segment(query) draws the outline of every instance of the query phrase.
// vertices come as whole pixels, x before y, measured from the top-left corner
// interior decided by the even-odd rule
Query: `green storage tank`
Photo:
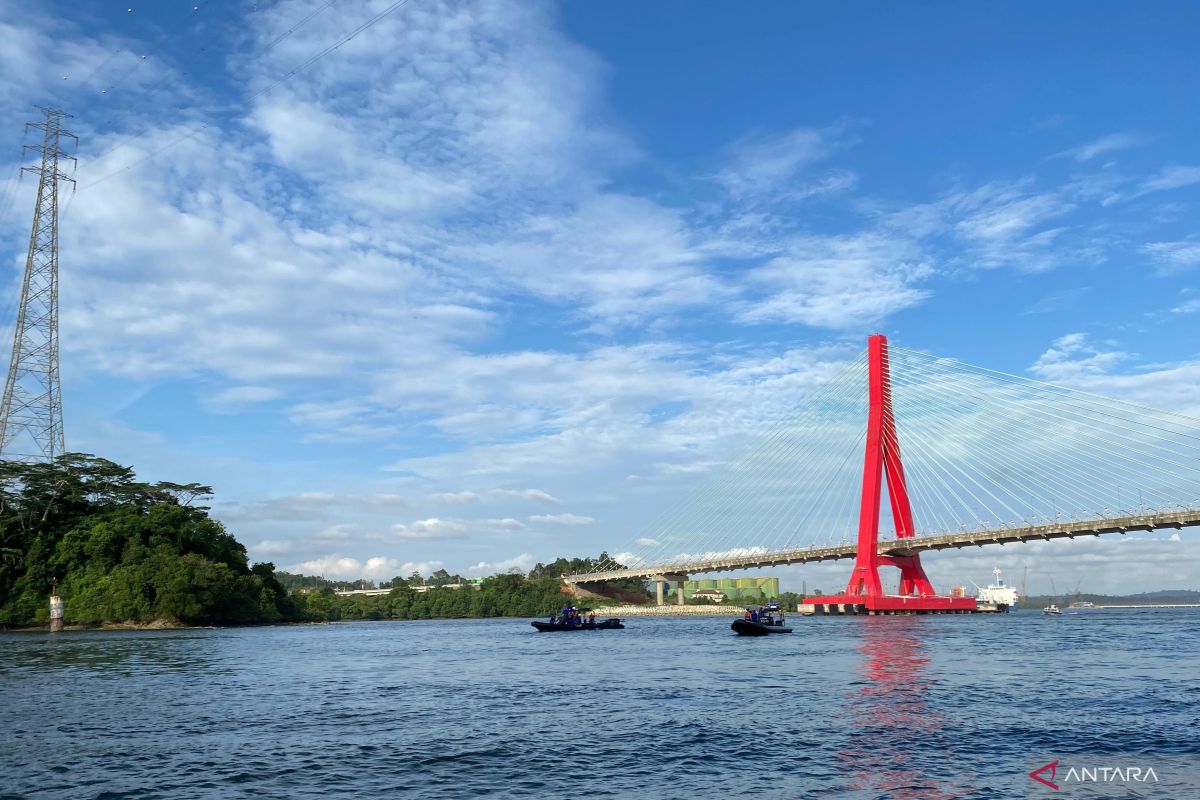
[[[713,589],[718,589],[718,581],[714,579],[704,579],[699,581],[700,588]]]
[[[757,588],[759,579],[755,578],[741,578],[736,581],[737,588]]]
[[[737,583],[735,579],[725,578],[727,579],[720,579],[719,584],[719,588],[723,590],[734,589],[737,587]]]

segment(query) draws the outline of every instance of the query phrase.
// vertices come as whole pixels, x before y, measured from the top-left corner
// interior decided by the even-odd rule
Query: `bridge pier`
[[[802,615],[837,616],[865,615],[870,616],[904,616],[934,614],[970,614],[978,611],[973,602],[969,606],[963,603],[963,598],[886,596],[879,598],[854,598],[854,602],[846,602],[846,598],[825,596],[820,598],[806,598],[799,611]]]
[[[668,575],[656,575],[650,576],[656,585],[657,605],[661,607],[667,605],[667,594],[670,587],[670,583],[677,582],[676,592],[677,596],[677,604],[681,606],[685,605],[684,588],[684,582],[688,579],[688,575],[676,574],[670,574]]]

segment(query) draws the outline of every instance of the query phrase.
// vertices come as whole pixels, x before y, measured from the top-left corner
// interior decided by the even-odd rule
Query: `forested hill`
[[[1022,600],[1022,605],[1029,608],[1044,607],[1052,603],[1063,605],[1073,602],[1089,602],[1099,605],[1143,605],[1200,604],[1200,591],[1181,589],[1163,590],[1126,595],[1108,595],[1088,593],[1078,593],[1067,595],[1032,595]]]
[[[186,624],[227,624],[271,622],[297,618],[296,607],[273,576],[273,564],[249,565],[245,548],[198,504],[212,494],[209,487],[193,484],[139,482],[131,469],[91,455],[66,453],[51,464],[0,463],[0,624],[20,625],[46,621],[51,580],[57,580],[69,623],[166,620]]]

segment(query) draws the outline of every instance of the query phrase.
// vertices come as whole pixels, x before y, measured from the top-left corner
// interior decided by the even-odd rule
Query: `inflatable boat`
[[[625,627],[618,618],[609,618],[609,619],[592,623],[570,624],[534,621],[530,624],[540,632],[565,632],[570,631],[593,630],[621,629]]]

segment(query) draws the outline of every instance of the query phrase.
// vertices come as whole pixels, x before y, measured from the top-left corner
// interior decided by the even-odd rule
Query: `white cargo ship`
[[[1019,602],[1019,595],[1015,588],[1007,585],[1002,576],[1001,570],[997,568],[993,570],[994,582],[985,588],[977,586],[979,593],[977,597],[977,603],[980,607],[989,606],[994,607],[994,611],[1003,612],[1017,609]]]

